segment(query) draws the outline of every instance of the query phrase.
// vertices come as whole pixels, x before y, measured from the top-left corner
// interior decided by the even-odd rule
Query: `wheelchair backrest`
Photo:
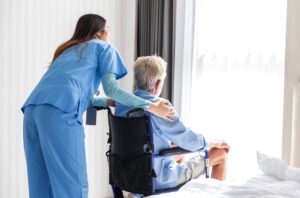
[[[145,195],[151,194],[153,191],[153,171],[152,167],[153,153],[153,143],[152,134],[149,127],[149,117],[145,114],[141,117],[127,118],[114,116],[108,108],[109,134],[109,150],[107,153],[109,164],[109,172],[110,184],[115,185],[121,189],[135,193],[141,193]]]

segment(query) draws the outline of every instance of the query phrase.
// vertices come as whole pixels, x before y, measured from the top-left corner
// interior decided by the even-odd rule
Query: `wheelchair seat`
[[[167,149],[160,151],[160,154],[154,154],[154,150],[153,137],[150,124],[151,118],[147,113],[140,109],[135,110],[128,112],[127,117],[122,117],[114,116],[110,109],[111,108],[106,108],[108,112],[109,134],[108,132],[109,138],[108,139],[109,149],[106,153],[108,159],[109,169],[109,183],[111,184],[115,198],[123,198],[122,190],[133,193],[140,194],[144,196],[177,190],[181,185],[171,189],[157,190],[155,188],[155,179],[156,175],[153,167],[153,163],[156,157],[161,157],[186,153],[190,153],[191,152],[178,147]],[[206,149],[204,152],[205,153],[204,157],[208,160],[208,153]],[[208,177],[208,171],[206,165],[206,177]]]

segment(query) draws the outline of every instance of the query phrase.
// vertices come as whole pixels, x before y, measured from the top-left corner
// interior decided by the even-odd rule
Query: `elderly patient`
[[[150,113],[154,140],[154,151],[156,155],[160,150],[172,147],[173,144],[187,150],[194,151],[208,146],[203,136],[186,127],[178,117],[173,117],[171,121],[162,119]],[[157,176],[155,180],[156,184],[156,189],[162,189],[175,187],[201,175],[204,174],[205,165],[203,157],[199,154],[186,161],[184,161],[182,157],[178,156],[175,158],[170,157],[154,159],[154,169]],[[166,75],[166,63],[162,58],[154,56],[148,56],[144,57],[140,57],[135,61],[134,70],[135,95],[153,102],[157,101],[162,89]],[[227,143],[223,141],[217,141],[209,145],[209,164],[212,168],[212,173],[211,177],[217,179],[221,180],[225,179],[226,173],[226,160],[229,147]],[[117,103],[116,104],[115,114],[118,116],[126,116],[126,113],[132,109]]]

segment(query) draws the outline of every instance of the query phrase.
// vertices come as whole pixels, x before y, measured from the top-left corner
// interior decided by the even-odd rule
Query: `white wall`
[[[101,15],[107,19],[111,30],[111,41],[119,50],[126,64],[132,66],[134,55],[135,0],[116,0],[112,1],[106,0],[51,0],[46,1],[34,0],[0,0],[0,64],[1,68],[0,77],[0,87],[1,93],[0,102],[1,106],[0,125],[0,197],[14,198],[27,197],[28,192],[25,160],[24,156],[22,134],[22,115],[20,108],[28,96],[47,68],[48,64],[51,60],[54,51],[59,44],[71,37],[78,17],[86,13],[96,13]],[[108,184],[108,172],[106,158],[104,153],[107,149],[106,142],[107,123],[104,111],[103,112],[98,115],[98,122],[96,127],[86,126],[86,143],[90,193],[90,197],[97,198],[102,198],[112,195]],[[122,83],[126,88],[131,89],[132,76],[129,75]]]
[[[286,50],[285,73],[284,98],[283,121],[283,149],[282,156],[285,161],[290,162],[291,146],[292,127],[293,123],[292,124],[293,117],[292,119],[293,113],[293,88],[296,82],[300,81],[300,0],[288,0],[287,11],[287,22],[286,45]]]

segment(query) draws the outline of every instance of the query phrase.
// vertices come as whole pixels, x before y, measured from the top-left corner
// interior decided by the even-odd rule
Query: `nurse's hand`
[[[107,105],[111,107],[115,107],[115,101],[111,99],[106,99],[106,101]]]
[[[161,100],[155,103],[151,103],[147,111],[156,115],[157,116],[170,121],[173,121],[171,117],[176,115],[176,109],[174,107],[170,106],[167,106],[171,103],[169,101],[164,99],[159,99]]]

